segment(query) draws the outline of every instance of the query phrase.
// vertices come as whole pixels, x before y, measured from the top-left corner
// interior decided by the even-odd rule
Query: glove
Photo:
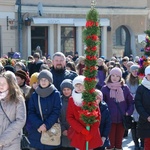
[[[90,141],[92,138],[92,136],[88,130],[84,129],[80,132],[84,135],[85,135],[85,139],[86,141]]]
[[[87,140],[85,141],[90,141],[92,139],[92,135],[89,133],[90,134],[86,135],[85,139]]]
[[[89,133],[89,131],[85,129],[84,129],[80,132],[84,135],[88,135]]]

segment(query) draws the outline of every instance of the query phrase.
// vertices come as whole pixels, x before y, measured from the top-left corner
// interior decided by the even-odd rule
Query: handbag
[[[25,149],[30,149],[30,143],[27,137],[27,136],[22,133],[21,136],[22,134],[21,141],[21,148],[22,150]],[[9,121],[11,124],[12,122],[4,110],[1,104],[1,103],[0,101],[0,106],[3,112]]]
[[[61,141],[61,128],[59,120],[57,124],[56,122],[50,129],[45,132],[42,132],[40,140],[42,144],[47,145],[55,146],[60,145]],[[44,120],[42,113],[42,111],[40,101],[40,97],[38,94],[38,101],[39,109],[42,120]]]
[[[133,117],[129,115],[128,116],[124,115],[123,118],[123,124],[126,130],[127,129],[131,129],[133,125]]]
[[[133,125],[134,120],[132,116],[130,115],[126,116],[128,115],[123,115],[123,113],[117,101],[115,101],[115,102],[120,113],[122,117],[123,123],[123,127],[124,125],[125,130],[131,129]]]

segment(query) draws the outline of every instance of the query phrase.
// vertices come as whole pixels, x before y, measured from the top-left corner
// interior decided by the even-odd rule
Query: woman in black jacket
[[[150,66],[148,66],[147,68],[146,66],[145,72],[145,76],[142,81],[141,85],[138,87],[135,97],[135,106],[137,110],[137,111],[139,114],[139,119],[137,127],[137,133],[139,138],[143,138],[144,140],[144,150],[149,150],[150,146],[150,98],[149,100],[150,96]]]

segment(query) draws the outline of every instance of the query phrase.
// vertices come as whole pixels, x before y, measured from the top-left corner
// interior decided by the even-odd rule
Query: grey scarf
[[[54,85],[52,83],[51,85],[45,88],[41,88],[39,85],[36,90],[35,90],[38,95],[43,98],[48,96],[56,89]]]

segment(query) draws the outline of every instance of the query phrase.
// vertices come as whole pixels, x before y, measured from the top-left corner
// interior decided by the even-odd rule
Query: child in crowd
[[[31,124],[30,128],[28,131],[28,137],[31,144],[31,147],[35,149],[33,150],[44,150],[49,149],[47,150],[52,150],[59,147],[60,146],[45,145],[40,142],[40,140],[42,132],[44,132],[48,130],[57,122],[60,115],[61,109],[61,103],[60,94],[53,84],[53,77],[50,71],[46,70],[42,70],[39,74],[38,76],[38,80],[39,84],[34,93],[32,94],[28,104],[28,119]],[[38,99],[40,100],[41,108],[43,116],[43,121],[42,119],[38,103]]]
[[[122,115],[118,108],[119,106],[122,111],[123,115],[132,115],[134,108],[134,104],[133,97],[131,94],[127,85],[126,86],[122,77],[122,72],[120,68],[116,67],[110,71],[110,74],[106,80],[106,85],[103,86],[101,92],[102,90],[103,95],[103,99],[107,104],[110,111],[111,117],[111,128],[109,136],[110,142],[110,147],[108,147],[108,149],[113,150],[121,150],[122,148],[122,142],[125,130],[123,124]]]
[[[38,86],[38,77],[39,73],[37,72],[36,72],[32,74],[30,80],[30,86],[31,88],[26,97],[26,102],[29,100],[32,94]]]
[[[39,73],[38,72],[34,72],[36,73],[33,73],[30,79],[30,85],[31,89],[30,90],[25,98],[25,102],[27,110],[27,114],[28,112],[28,103],[32,94],[34,94],[32,93],[36,91],[35,90],[38,86],[38,77]],[[30,124],[28,120],[28,117],[26,123],[24,130],[24,134],[28,135],[28,129],[30,128]]]
[[[60,87],[62,94],[61,98],[62,102],[61,116],[60,119],[61,124],[62,138],[62,145],[61,150],[73,150],[75,149],[70,146],[70,141],[67,136],[68,132],[67,134],[69,128],[69,124],[66,119],[66,113],[68,105],[69,97],[71,96],[73,88],[72,80],[68,79],[64,79],[60,86]]]
[[[100,122],[96,122],[90,127],[90,131],[86,130],[86,124],[82,121],[80,116],[80,112],[82,109],[83,102],[82,95],[82,94],[84,90],[84,81],[85,77],[81,75],[78,76],[73,79],[73,83],[74,89],[72,93],[72,97],[69,98],[69,101],[67,111],[67,120],[69,123],[70,127],[68,131],[68,137],[70,138],[71,142],[71,146],[75,147],[78,150],[85,150],[86,148],[86,141],[88,141],[89,145],[89,150],[96,148],[102,145],[102,142],[100,134],[99,129]],[[99,116],[99,121],[100,119],[100,114]]]
[[[135,97],[137,89],[140,83],[139,82],[138,74],[138,70],[140,66],[135,64],[131,66],[130,67],[130,72],[128,76],[127,75],[126,83],[128,86],[130,91],[133,96],[134,97]],[[140,150],[144,149],[144,141],[143,139],[139,139],[137,135],[137,126],[139,118],[139,115],[135,107],[134,109],[133,116],[134,120],[132,128],[131,127],[132,138],[135,145],[135,146],[134,150],[139,150],[140,148]]]
[[[101,135],[103,143],[103,146],[100,147],[93,150],[105,150],[106,147],[110,146],[110,142],[108,137],[110,130],[111,126],[111,122],[110,113],[107,105],[106,102],[103,101],[103,95],[101,91],[96,89],[97,95],[96,100],[99,106],[101,114],[100,130]]]

